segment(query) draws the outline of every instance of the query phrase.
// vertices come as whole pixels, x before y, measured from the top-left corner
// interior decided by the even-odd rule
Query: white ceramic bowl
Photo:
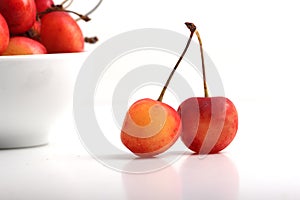
[[[55,123],[64,113],[68,107],[72,107],[72,101],[73,89],[78,72],[88,53],[67,53],[65,54],[51,54],[39,55],[17,56],[0,56],[0,149],[28,147],[46,144],[48,143],[49,132]]]

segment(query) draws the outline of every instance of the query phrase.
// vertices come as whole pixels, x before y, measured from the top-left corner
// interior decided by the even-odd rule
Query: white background
[[[229,0],[225,1],[219,0],[210,1],[196,0],[192,1],[156,0],[147,1],[135,0],[104,0],[99,9],[91,15],[92,21],[88,23],[79,22],[86,36],[97,35],[100,40],[98,44],[125,31],[141,28],[164,28],[188,35],[184,22],[190,21],[196,24],[201,34],[205,50],[213,60],[222,78],[226,96],[234,102],[239,114],[239,128],[236,138],[223,154],[211,158],[204,167],[196,163],[192,157],[185,158],[174,164],[173,168],[156,174],[139,177],[121,174],[106,168],[88,156],[80,144],[69,118],[57,126],[53,134],[53,142],[48,146],[39,148],[1,152],[6,164],[1,164],[7,172],[0,174],[0,199],[55,199],[131,199],[138,199],[139,195],[161,195],[155,199],[202,199],[258,199],[300,199],[299,131],[298,114],[300,110],[298,89],[299,85],[298,70],[300,66],[299,56],[300,36],[299,22],[300,16],[298,1],[294,0],[278,1],[265,0],[261,1]],[[93,0],[86,1],[74,0],[72,9],[84,12],[88,11],[97,1]]]

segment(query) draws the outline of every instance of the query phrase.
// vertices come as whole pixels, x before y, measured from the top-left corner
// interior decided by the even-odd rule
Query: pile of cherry
[[[0,0],[0,55],[17,55],[34,54],[57,53],[63,53],[80,52],[84,50],[85,39],[81,30],[76,20],[71,16],[70,12],[77,14],[83,20],[87,21],[90,19],[87,16],[81,15],[71,11],[67,11],[63,6],[63,4],[55,6],[53,0]]]

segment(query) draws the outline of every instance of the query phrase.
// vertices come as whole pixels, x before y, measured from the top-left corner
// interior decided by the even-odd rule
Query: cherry
[[[34,0],[1,0],[0,3],[0,12],[6,20],[7,23],[9,28],[10,34],[14,35],[21,34],[25,32],[32,27],[36,19],[36,8]]]
[[[81,30],[76,21],[67,13],[63,11],[55,11],[44,14],[41,20],[41,32],[40,34],[41,42],[46,48],[49,53],[61,53],[76,52],[80,52],[84,50],[84,38]]]
[[[47,53],[46,48],[40,43],[34,40],[27,37],[21,36],[16,36],[10,38],[8,46],[2,55],[19,55],[38,54],[43,54]]]
[[[193,97],[182,102],[178,109],[178,113],[180,114],[182,121],[182,129],[181,138],[184,144],[191,150],[200,154],[217,153],[227,147],[231,143],[235,136],[238,128],[238,118],[237,111],[233,103],[227,97],[209,97],[206,79],[204,57],[202,43],[199,32],[196,30],[195,32],[198,38],[200,48],[202,63],[203,80],[205,97]]]
[[[9,41],[9,29],[7,24],[4,18],[1,14],[0,12],[0,55],[4,52],[8,45]]]
[[[84,49],[84,43],[94,43],[98,41],[98,37],[83,37],[81,29],[77,23],[77,20],[81,19],[88,22],[91,19],[87,16],[93,12],[98,8],[102,1],[102,0],[99,1],[96,6],[85,15],[66,9],[73,1],[65,0],[60,4],[55,5],[53,0],[0,0],[0,12],[3,16],[5,20],[1,20],[1,30],[0,47],[0,56],[4,51],[8,44],[9,38],[6,37],[5,27],[7,27],[11,37],[27,37],[42,43],[46,48],[48,53],[59,53],[82,52]],[[79,16],[79,19],[75,20],[69,13]],[[6,26],[5,26],[3,21],[5,21]],[[18,52],[15,49],[14,52]],[[20,52],[24,52],[22,49]],[[64,4],[68,3],[68,5]]]
[[[181,120],[179,114],[170,106],[162,102],[163,97],[165,92],[174,73],[186,52],[191,41],[195,28],[188,24],[187,25],[191,32],[190,37],[183,52],[172,71],[158,99],[156,100],[151,99],[147,98],[136,101],[129,109],[124,120],[123,125],[121,132],[121,140],[124,145],[132,152],[138,156],[143,157],[151,157],[159,154],[165,151],[174,144],[179,136],[181,128]]]
[[[33,25],[24,35],[32,39],[36,40],[40,42],[40,37],[41,27],[41,23],[38,19]]]
[[[46,11],[47,9],[52,7],[53,5],[54,7],[54,3],[53,0],[35,0],[36,8],[38,13]]]

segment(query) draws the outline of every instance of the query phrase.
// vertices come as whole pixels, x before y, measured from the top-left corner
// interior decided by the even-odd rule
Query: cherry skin
[[[8,46],[2,55],[10,56],[13,55],[20,55],[39,54],[46,54],[47,52],[45,47],[40,43],[34,40],[27,37],[20,36],[16,36],[10,38]]]
[[[40,42],[40,37],[41,27],[41,23],[38,19],[29,30],[24,35],[30,38]]]
[[[56,11],[45,14],[42,18],[41,21],[41,32],[40,34],[41,42],[46,48],[48,53],[59,53],[82,52],[84,49],[84,38],[81,30],[77,23],[68,13],[61,11]]]
[[[182,102],[178,109],[178,112],[181,118],[182,122],[182,129],[181,138],[184,144],[191,150],[199,154],[217,153],[224,149],[232,142],[236,135],[238,127],[238,116],[237,111],[234,105],[228,98],[222,97],[193,97]]]
[[[1,0],[0,3],[0,12],[4,17],[5,18],[9,28],[10,34],[15,35],[24,33],[29,29],[31,28],[34,23],[36,19],[36,8],[34,0]]]
[[[4,18],[1,14],[0,12],[0,55],[4,52],[8,45],[9,41],[9,29],[7,24]]]
[[[159,101],[153,100],[148,98],[139,100],[132,105],[127,113],[122,129],[121,136],[121,140],[124,145],[131,151],[135,154],[141,157],[151,157],[166,151],[169,147],[173,145],[178,138],[180,133],[181,123],[180,118],[177,112],[173,108],[166,104]]]
[[[46,11],[46,10],[54,5],[54,4],[53,0],[35,0],[36,8],[38,13]]]

